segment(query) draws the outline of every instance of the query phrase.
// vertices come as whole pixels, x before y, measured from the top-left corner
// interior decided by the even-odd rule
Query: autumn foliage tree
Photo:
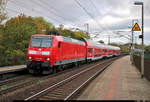
[[[6,0],[0,0],[0,25],[3,21],[4,20],[7,18],[7,13],[5,11]]]
[[[0,56],[3,55],[4,47],[2,44],[3,40],[3,27],[4,26],[0,25]],[[0,58],[0,66],[2,63],[2,58]]]
[[[3,21],[7,18],[7,13],[5,11],[6,0],[0,0],[0,58],[1,56],[0,61],[0,66],[2,63],[2,59],[1,55],[3,55],[4,47],[2,44],[3,40],[4,32],[4,26],[2,25]]]
[[[4,25],[0,25],[0,57],[1,55],[0,62],[0,66],[16,65],[20,64],[24,64],[26,60],[27,51],[30,38],[32,34],[48,34],[48,32],[53,31],[59,32],[62,36],[78,38],[82,37],[86,37],[87,39],[87,35],[86,35],[82,32],[73,32],[67,29],[63,29],[55,28],[52,24],[52,23],[46,21],[44,18],[40,17],[34,17],[26,16],[23,14],[18,15],[20,16],[14,17],[12,18],[7,21]]]
[[[37,32],[37,27],[32,18],[33,17],[26,17],[26,16],[22,14],[17,17],[12,18],[6,22],[4,29],[4,32],[2,45],[5,47],[2,53],[3,53],[2,57],[3,61],[3,65],[10,65],[19,64],[23,63],[27,49],[29,41],[31,35]]]
[[[52,23],[50,23],[43,19],[45,18],[42,17],[35,17],[34,20],[35,25],[36,23],[37,29],[37,33],[40,34],[45,34],[50,31],[53,27]]]
[[[97,42],[104,44],[104,41],[103,40],[101,40]]]
[[[89,38],[88,35],[82,32],[81,32],[77,31],[79,32],[74,32],[75,39],[76,38]]]

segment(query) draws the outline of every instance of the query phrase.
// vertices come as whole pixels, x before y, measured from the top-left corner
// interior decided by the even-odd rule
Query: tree
[[[145,51],[150,54],[150,45],[146,46],[145,47]]]
[[[73,34],[71,30],[66,29],[62,29],[56,28],[51,24],[53,23],[48,22],[41,17],[35,17],[35,18],[28,16],[23,15],[25,14],[20,14],[19,16],[11,18],[10,20],[6,21],[5,26],[4,25],[0,25],[0,62],[0,66],[6,66],[11,65],[24,64],[24,63],[26,60],[27,51],[30,38],[32,34],[36,34],[38,33],[45,34],[49,34],[50,31],[55,31],[60,33],[60,35],[68,37],[78,38],[85,37],[83,38],[88,38],[88,37],[85,33],[81,32],[75,32],[75,34]]]
[[[85,38],[89,39],[88,35],[82,32],[78,31],[79,32],[74,32],[74,37],[78,39],[79,38],[80,39],[81,38]]]
[[[7,17],[7,13],[5,11],[6,0],[0,0],[0,25]]]
[[[62,29],[64,30],[60,29],[57,31],[59,31],[61,36],[72,37],[71,34],[72,32],[71,31],[67,29]]]
[[[116,46],[120,46],[118,44],[114,43],[110,43],[109,45]]]
[[[3,41],[4,35],[4,26],[0,25],[0,57],[1,55],[0,62],[0,66],[1,66],[3,61],[2,60],[3,53],[4,49]]]
[[[130,52],[130,48],[127,48],[127,46],[131,45],[129,43],[123,44],[109,43],[111,44],[109,45],[116,46],[120,47],[122,53],[129,53]]]
[[[102,40],[101,40],[97,42],[102,43],[104,44],[104,41]]]
[[[0,64],[4,65],[8,65],[23,64],[22,61],[25,61],[25,55],[26,55],[29,42],[31,35],[36,33],[37,31],[37,26],[34,22],[33,18],[31,17],[27,17],[23,14],[20,15],[16,17],[12,18],[5,23],[3,39],[2,44],[3,45],[1,49],[3,48],[2,52],[0,52],[4,54],[0,56],[2,57],[1,58],[3,63]]]
[[[49,32],[53,27],[52,23],[46,21],[46,19],[45,21],[43,17],[35,17],[34,20],[34,22],[37,26],[37,33],[41,34],[45,34]]]

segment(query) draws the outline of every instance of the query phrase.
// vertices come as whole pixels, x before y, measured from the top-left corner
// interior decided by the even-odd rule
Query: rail
[[[99,63],[91,67],[76,74],[69,77],[68,78],[61,81],[41,91],[36,93],[37,94],[35,94],[31,96],[26,98],[25,100],[29,100],[36,99],[43,96],[43,94],[44,94],[51,90],[56,90],[58,88],[60,88],[64,86],[64,85],[68,85],[66,83],[74,82],[72,81],[74,80],[80,76],[82,76],[88,72],[90,73],[91,70],[95,70],[96,72],[97,73],[93,72],[91,72],[95,74],[90,75],[93,77],[87,78],[89,79],[83,82],[81,83],[83,84],[80,83],[81,86],[80,86],[74,91],[68,95],[66,97],[66,93],[65,96],[61,96],[59,97],[63,97],[64,100],[71,99],[69,98],[73,96],[71,95],[73,95],[82,87],[96,76],[101,72],[113,62],[111,61],[115,59],[112,59],[110,60],[105,61],[107,62]],[[98,72],[96,68],[100,65],[101,65],[101,67],[103,66],[103,68],[100,68],[100,69]],[[75,85],[75,83],[70,85],[68,86],[70,86]],[[105,64],[107,65],[104,66],[104,64]],[[82,78],[84,79],[83,76]],[[109,61],[109,65],[108,63]],[[65,89],[67,89],[66,87]],[[50,91],[52,92],[54,91]]]

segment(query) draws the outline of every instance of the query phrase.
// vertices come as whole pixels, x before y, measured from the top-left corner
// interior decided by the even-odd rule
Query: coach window
[[[92,52],[92,48],[90,48],[89,47],[88,52]]]
[[[107,49],[104,51],[107,52]]]

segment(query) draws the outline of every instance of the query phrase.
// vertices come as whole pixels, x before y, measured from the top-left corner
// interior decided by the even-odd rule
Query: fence
[[[145,58],[144,61],[144,77],[148,80],[150,81],[150,59]],[[136,55],[134,55],[133,58],[134,59],[133,62],[137,69],[141,72],[141,57]]]

